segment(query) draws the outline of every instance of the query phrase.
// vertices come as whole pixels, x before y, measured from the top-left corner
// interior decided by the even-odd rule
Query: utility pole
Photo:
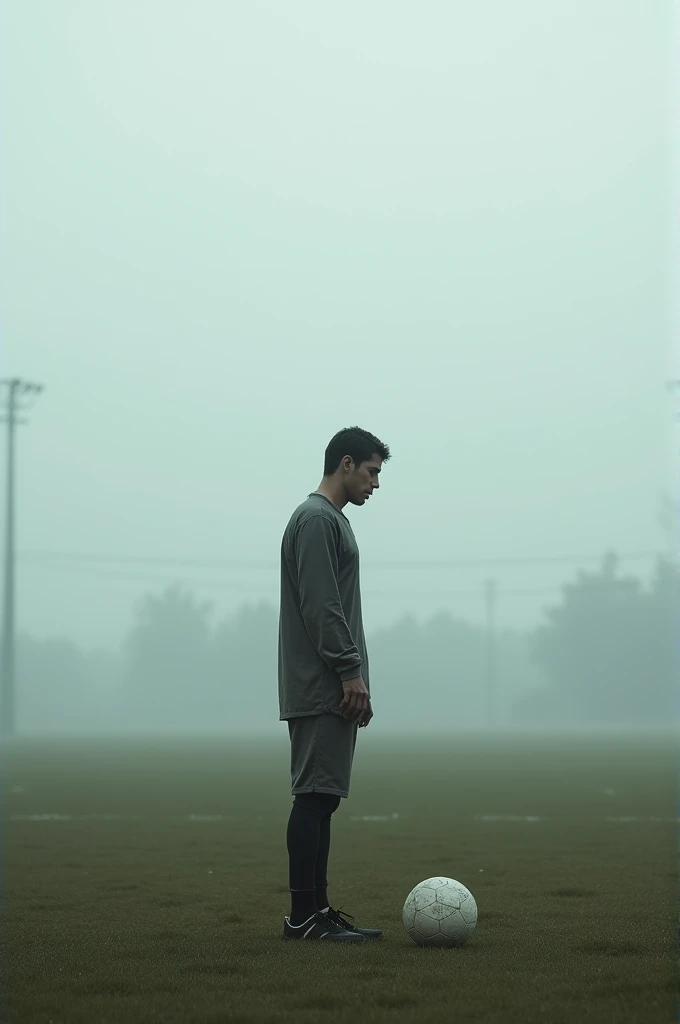
[[[487,724],[492,729],[497,723],[497,673],[496,650],[496,605],[498,585],[496,579],[489,579],[485,581],[484,592],[486,616],[486,644],[487,648],[486,667],[487,701]]]
[[[26,421],[19,418],[19,414],[25,412],[33,399],[43,390],[42,386],[16,378],[0,380],[0,386],[6,397],[5,402],[7,430],[7,453],[4,576],[2,635],[2,649],[0,673],[0,733],[4,739],[15,734],[15,532],[14,528],[15,506],[15,448],[16,426]]]
[[[662,495],[659,519],[662,528],[666,534],[667,540],[667,556],[670,562],[674,563],[678,554],[678,528],[680,524],[680,499],[676,488],[675,498],[666,494]],[[677,425],[680,420],[680,407],[678,403],[680,396],[680,379],[666,381],[666,391],[675,399],[674,421]],[[675,474],[678,468],[677,463],[678,455],[675,442],[672,448],[672,461]]]
[[[678,524],[680,521],[678,513],[679,506],[678,501],[673,499],[671,496],[664,492],[661,497],[659,509],[658,522],[666,537],[666,545],[665,556],[671,563],[675,560],[677,553],[677,544]]]

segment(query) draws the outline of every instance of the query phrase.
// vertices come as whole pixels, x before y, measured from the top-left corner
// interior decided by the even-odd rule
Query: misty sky
[[[39,634],[66,634],[86,643],[117,643],[129,621],[132,602],[146,589],[181,577],[225,611],[258,597],[277,598],[279,538],[292,508],[319,484],[324,446],[337,428],[356,423],[378,434],[395,452],[376,500],[350,514],[362,549],[367,631],[410,608],[423,615],[442,607],[479,621],[481,581],[494,574],[506,590],[554,588],[578,566],[425,569],[377,565],[387,561],[583,554],[664,549],[668,542],[659,524],[659,496],[670,489],[670,403],[663,386],[671,374],[669,272],[670,4],[648,0],[489,0],[485,3],[286,0],[9,0],[2,9],[2,371],[46,383],[19,444],[19,626]],[[135,563],[52,562],[29,552],[263,561],[263,568],[209,569]],[[506,597],[498,612],[507,624],[533,624],[546,597],[533,593]]]

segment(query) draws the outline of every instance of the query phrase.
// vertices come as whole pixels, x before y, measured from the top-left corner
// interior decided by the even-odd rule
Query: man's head
[[[372,434],[358,427],[350,427],[339,431],[331,440],[326,448],[324,464],[324,485],[332,489],[334,498],[341,507],[348,503],[356,505],[363,505],[374,490],[379,487],[379,476],[382,466],[390,457],[389,447]]]

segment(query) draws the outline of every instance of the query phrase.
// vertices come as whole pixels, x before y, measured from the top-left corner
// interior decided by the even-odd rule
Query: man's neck
[[[339,481],[332,477],[324,477],[316,492],[327,498],[341,511],[347,503],[347,499],[344,492],[344,489]]]

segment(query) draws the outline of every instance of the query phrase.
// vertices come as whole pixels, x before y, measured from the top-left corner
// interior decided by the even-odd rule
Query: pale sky
[[[10,0],[2,8],[2,371],[47,385],[18,440],[18,625],[39,635],[67,635],[87,644],[116,644],[130,621],[132,603],[147,589],[181,577],[225,612],[248,600],[277,599],[279,540],[290,512],[320,481],[324,446],[336,429],[356,423],[376,433],[394,450],[377,500],[350,513],[362,551],[367,632],[411,609],[424,616],[441,607],[479,621],[481,581],[493,574],[507,591],[558,587],[579,565],[420,568],[380,566],[380,562],[590,555],[612,547],[632,553],[668,547],[659,523],[659,496],[670,489],[671,405],[663,385],[672,374],[670,276],[671,4],[652,0],[487,0],[483,3],[285,0]],[[136,563],[47,562],[28,552],[266,562],[252,569]],[[547,597],[531,593],[500,600],[499,615],[509,625],[533,625]],[[650,561],[629,564],[644,574]]]

